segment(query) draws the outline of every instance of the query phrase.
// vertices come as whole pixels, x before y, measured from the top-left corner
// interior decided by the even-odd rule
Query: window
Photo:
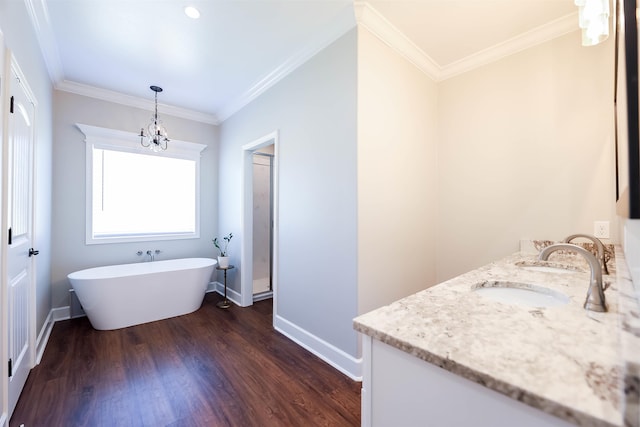
[[[78,124],[86,138],[87,183],[86,220],[86,244],[199,238],[199,168],[200,152],[207,146],[181,141],[171,141],[167,152],[153,153],[139,145],[139,138],[136,134]]]

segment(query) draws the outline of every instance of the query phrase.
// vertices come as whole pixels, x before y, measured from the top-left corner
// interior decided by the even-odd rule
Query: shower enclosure
[[[253,153],[253,289],[254,301],[272,296],[273,234],[273,145],[269,145]]]

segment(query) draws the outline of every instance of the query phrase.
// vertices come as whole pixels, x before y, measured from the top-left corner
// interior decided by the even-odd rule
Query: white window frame
[[[151,154],[149,149],[141,146],[139,134],[77,123],[76,125],[85,136],[86,162],[86,199],[85,214],[86,220],[85,241],[86,245],[97,244],[189,239],[200,238],[200,164],[201,152],[208,146],[186,141],[170,140],[168,150],[158,153],[151,153],[154,155],[195,161],[195,170],[196,176],[195,187],[195,231],[191,233],[177,234],[151,234],[126,237],[119,236],[94,238],[93,233],[93,158],[94,148],[107,149],[147,155]]]

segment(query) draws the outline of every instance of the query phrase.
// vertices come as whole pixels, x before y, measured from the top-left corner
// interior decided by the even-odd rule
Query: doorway
[[[273,292],[272,270],[273,258],[273,168],[274,148],[273,144],[254,151],[253,156],[253,298],[254,302],[272,297]]]
[[[278,132],[276,131],[260,138],[242,147],[243,155],[242,239],[240,275],[241,281],[241,306],[248,306],[262,299],[273,298],[274,314],[277,306],[277,250],[278,240],[277,235],[278,223],[277,219],[278,191],[277,179],[278,163]]]

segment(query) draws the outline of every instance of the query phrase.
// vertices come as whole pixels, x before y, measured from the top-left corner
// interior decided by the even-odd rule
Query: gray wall
[[[52,127],[52,87],[39,48],[37,40],[23,1],[0,1],[0,29],[4,35],[6,46],[11,49],[37,100],[38,106],[35,119],[36,186],[34,245],[40,252],[35,262],[36,282],[36,331],[40,331],[51,309],[51,290],[50,286],[51,264],[51,215]]]
[[[53,266],[52,271],[53,307],[68,306],[68,290],[70,286],[66,277],[71,272],[89,267],[142,261],[135,253],[139,250],[158,249],[162,251],[156,260],[189,257],[215,257],[216,253],[210,240],[217,234],[217,197],[218,131],[216,126],[160,114],[170,138],[209,145],[202,153],[200,170],[201,187],[200,191],[201,238],[193,239],[132,243],[121,243],[85,245],[85,147],[84,136],[74,124],[79,123],[126,131],[137,132],[139,128],[148,122],[152,112],[60,91],[54,91],[54,105],[53,208]]]
[[[318,54],[250,104],[223,123],[220,129],[220,233],[225,234],[232,232],[239,237],[229,246],[233,264],[239,266],[241,234],[242,146],[279,129],[278,171],[279,193],[279,237],[277,300],[277,315],[349,354],[356,356],[358,338],[351,325],[357,309],[356,126],[356,33],[355,28]],[[240,269],[236,269],[228,283],[236,290],[240,289]]]

